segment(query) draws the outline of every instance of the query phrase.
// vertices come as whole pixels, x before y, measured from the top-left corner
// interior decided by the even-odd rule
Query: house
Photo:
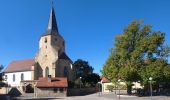
[[[20,86],[20,82],[24,80],[33,80],[35,79],[34,74],[35,73],[34,69],[35,61],[32,59],[28,59],[26,60],[12,61],[4,71],[6,79],[6,81],[8,84],[9,85],[15,87]]]
[[[48,77],[50,78],[40,78],[37,82],[36,87],[37,87],[35,91],[36,91],[38,97],[43,97],[41,96],[50,97],[67,96],[67,89],[68,85],[67,82],[67,78],[63,78],[59,77],[52,78]]]
[[[110,92],[107,87],[109,86],[107,85],[112,85],[114,84],[105,77],[103,76],[101,77],[102,87],[102,92]]]

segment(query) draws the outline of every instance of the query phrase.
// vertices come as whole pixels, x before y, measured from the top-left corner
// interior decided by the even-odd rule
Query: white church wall
[[[5,73],[5,74],[7,77],[7,81],[5,81],[9,84],[7,85],[14,86],[20,86],[21,76],[22,73],[23,73],[24,77],[23,80],[32,80],[32,79],[31,75],[32,77],[31,72],[33,71],[26,71],[22,72],[17,72]],[[13,81],[13,75],[15,75],[15,81]]]

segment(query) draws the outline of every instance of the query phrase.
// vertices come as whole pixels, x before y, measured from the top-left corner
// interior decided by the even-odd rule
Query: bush
[[[112,92],[114,88],[114,85],[107,85],[107,89]]]

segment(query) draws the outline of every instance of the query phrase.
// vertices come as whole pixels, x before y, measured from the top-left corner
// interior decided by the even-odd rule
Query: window
[[[45,38],[44,42],[47,43],[47,38]]]
[[[13,82],[15,82],[15,74],[13,74]]]
[[[45,77],[48,77],[49,73],[49,68],[47,66],[45,69]]]
[[[44,56],[47,57],[47,55]]]
[[[24,79],[24,74],[22,72],[21,77],[21,81],[25,80]]]
[[[7,75],[4,75],[3,78],[6,82],[8,77],[7,76]]]
[[[65,89],[61,88],[58,90],[62,93],[65,91],[63,90]]]
[[[58,88],[54,88],[54,93],[57,93],[58,92]]]
[[[67,67],[64,67],[64,76],[67,77],[68,71],[67,72]]]

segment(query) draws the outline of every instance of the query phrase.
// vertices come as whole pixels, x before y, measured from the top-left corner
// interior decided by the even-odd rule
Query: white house
[[[27,59],[29,60],[23,60],[15,61],[11,62],[8,66],[4,71],[4,74],[6,81],[4,82],[9,83],[7,84],[13,87],[20,86],[20,82],[26,80],[33,80],[34,76],[33,77],[34,73],[34,67],[35,61],[31,59]]]

